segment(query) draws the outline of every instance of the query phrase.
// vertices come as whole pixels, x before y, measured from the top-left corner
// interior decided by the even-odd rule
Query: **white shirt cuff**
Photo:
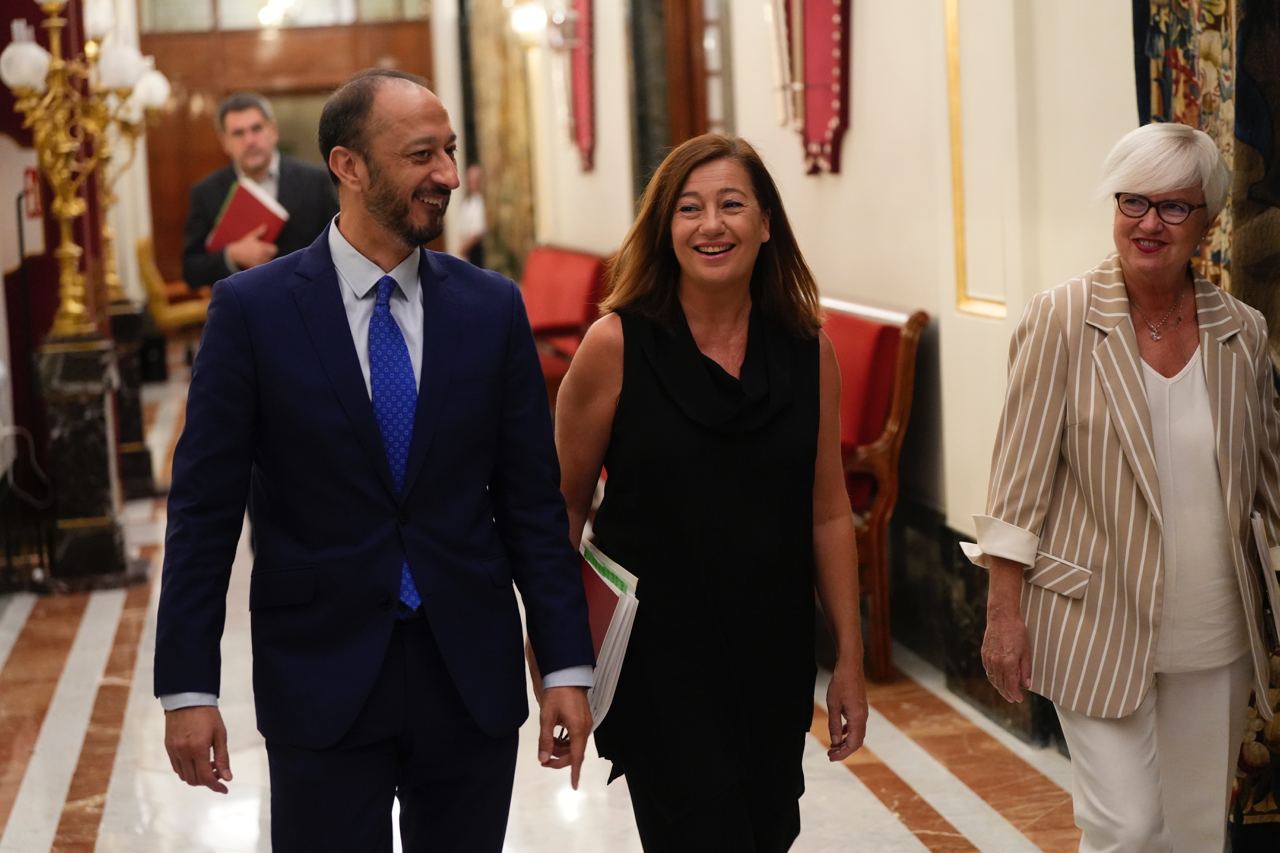
[[[1028,531],[991,516],[975,515],[974,520],[977,533],[977,544],[969,543],[961,543],[962,550],[973,564],[990,569],[986,556],[994,556],[1008,559],[1028,567],[1034,563],[1039,544],[1039,538]]]
[[[171,711],[189,707],[202,706],[218,706],[218,697],[214,694],[195,692],[183,692],[185,693],[167,694],[159,697],[164,711]]]
[[[589,688],[594,685],[593,667],[586,665],[565,668],[549,673],[543,678],[544,688],[565,687],[571,686]],[[168,711],[197,706],[218,706],[218,697],[213,694],[194,692],[186,692],[159,696],[163,710]]]
[[[546,674],[543,679],[543,688],[572,687],[582,687],[589,688],[594,684],[593,667],[589,665],[580,665],[561,669]]]

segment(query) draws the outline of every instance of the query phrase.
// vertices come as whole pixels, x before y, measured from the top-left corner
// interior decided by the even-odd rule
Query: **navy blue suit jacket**
[[[252,504],[256,551],[250,589],[255,697],[259,729],[269,740],[320,749],[341,738],[359,712],[383,661],[394,624],[402,559],[408,558],[431,628],[458,691],[478,726],[492,735],[512,732],[527,716],[522,633],[512,582],[521,592],[533,648],[543,672],[593,662],[577,556],[570,547],[543,379],[520,294],[512,281],[443,254],[422,250],[420,270],[425,321],[420,392],[402,497],[396,494],[351,335],[325,231],[310,247],[217,283],[192,375],[185,428],[174,455],[155,657],[155,693],[219,692],[220,643],[231,566],[247,500]]]

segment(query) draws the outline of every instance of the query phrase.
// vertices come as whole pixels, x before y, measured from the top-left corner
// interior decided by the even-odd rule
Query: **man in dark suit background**
[[[189,392],[186,426],[175,452],[156,642],[155,689],[166,710],[166,747],[174,770],[185,782],[224,792],[231,773],[217,699],[226,592],[247,496],[254,507],[256,550],[250,589],[255,705],[270,764],[273,850],[391,851],[391,799],[399,798],[404,850],[500,851],[505,833],[519,726],[527,715],[522,634],[512,581],[523,599],[530,642],[544,679],[538,752],[544,767],[571,766],[574,786],[590,726],[591,642],[577,558],[570,545],[540,365],[518,290],[509,279],[420,247],[438,235],[457,176],[449,114],[420,78],[378,69],[360,74],[330,97],[320,121],[320,142],[340,194],[341,214],[308,249],[237,274],[215,286]]]
[[[239,270],[255,267],[279,255],[285,255],[309,245],[338,211],[337,196],[325,170],[278,153],[278,130],[270,103],[260,94],[241,91],[221,101],[214,116],[219,143],[232,162],[203,178],[191,190],[184,234],[183,277],[191,288],[207,287]],[[234,182],[243,178],[255,181],[280,202],[290,215],[273,244],[261,239],[261,228],[245,235],[218,252],[205,251],[205,240],[214,227],[223,204]]]

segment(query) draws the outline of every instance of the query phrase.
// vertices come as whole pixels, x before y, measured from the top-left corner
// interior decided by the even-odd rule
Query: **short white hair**
[[[1118,141],[1104,161],[1099,196],[1110,198],[1120,192],[1153,195],[1198,185],[1203,191],[1210,221],[1217,216],[1225,204],[1230,177],[1222,157],[1212,138],[1202,131],[1181,124],[1160,122],[1147,124],[1129,132]]]

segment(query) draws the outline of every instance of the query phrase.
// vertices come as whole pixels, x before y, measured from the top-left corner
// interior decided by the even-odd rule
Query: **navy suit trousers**
[[[495,738],[479,730],[453,685],[426,620],[422,616],[396,625],[384,664],[367,701],[349,732],[332,748],[314,751],[267,741],[271,783],[272,849],[278,853],[392,851],[391,800],[400,799],[400,833],[405,853],[435,852],[498,853],[502,850],[514,777],[518,730]]]

